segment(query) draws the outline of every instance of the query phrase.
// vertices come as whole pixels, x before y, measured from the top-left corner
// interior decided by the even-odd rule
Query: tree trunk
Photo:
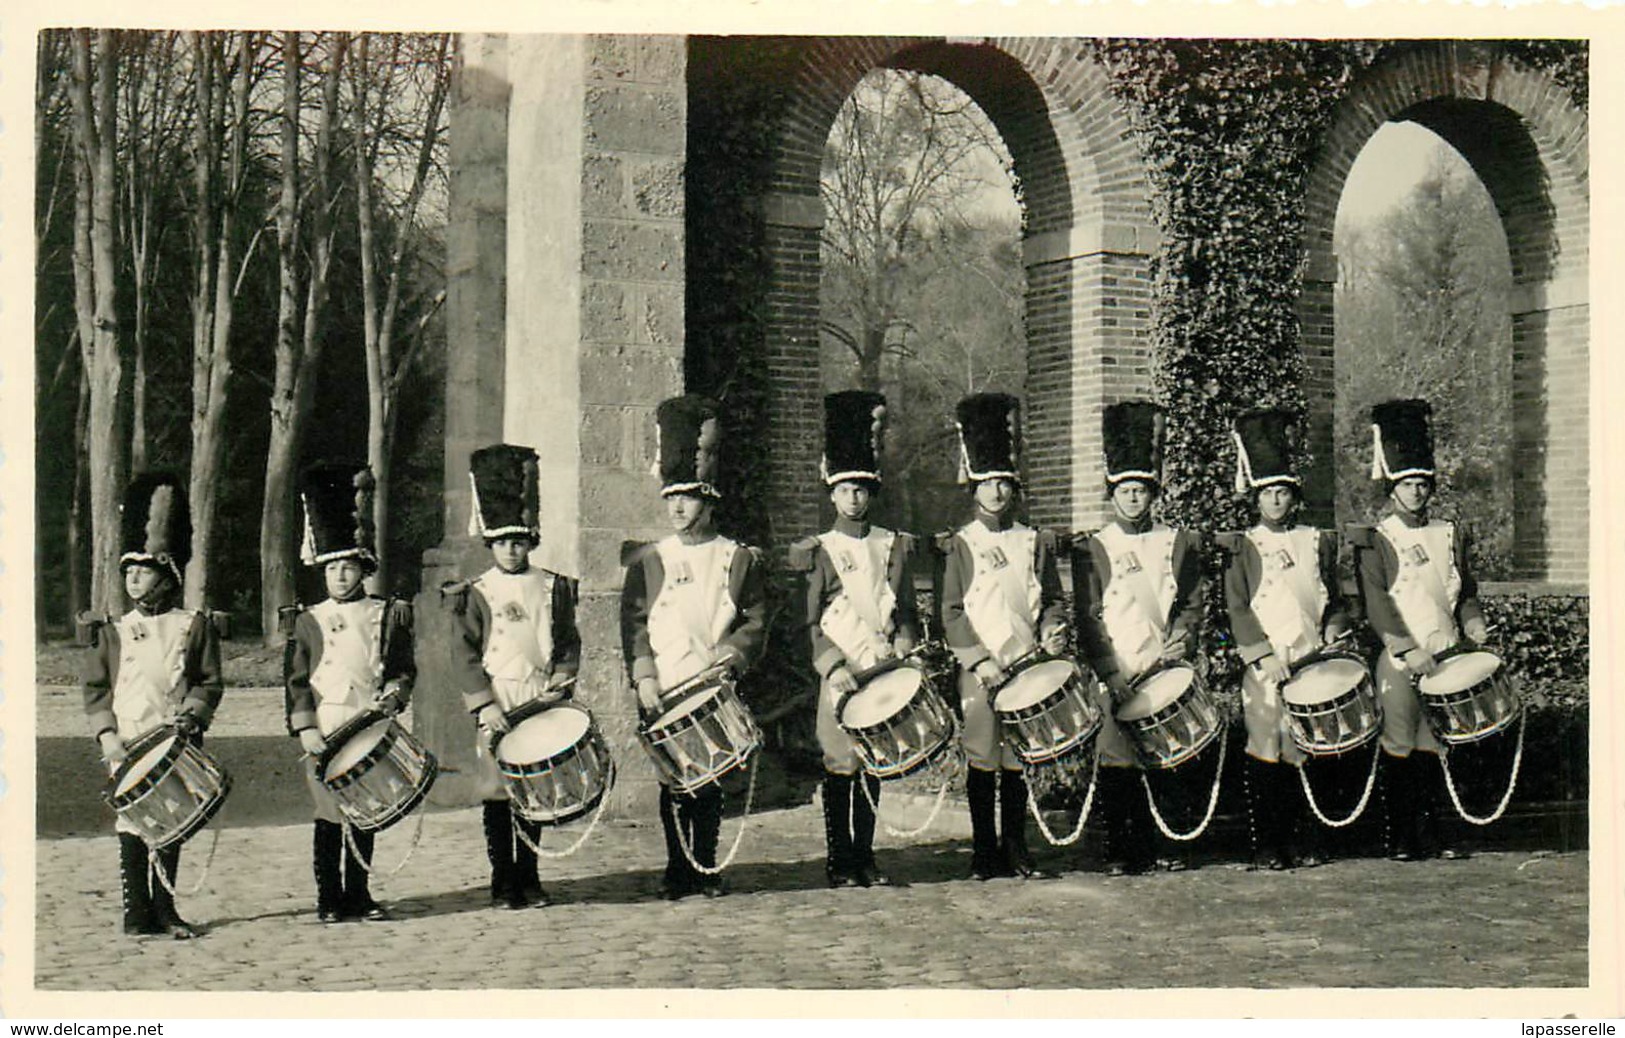
[[[76,278],[88,277],[89,285],[76,284],[76,301],[81,305],[80,324],[90,326],[88,371],[90,398],[87,420],[89,431],[89,489],[92,535],[91,610],[112,613],[122,604],[122,583],[118,563],[121,546],[119,508],[129,473],[129,407],[131,370],[123,354],[117,321],[115,234],[116,171],[114,158],[116,63],[114,59],[114,33],[98,30],[94,63],[89,31],[75,33],[75,71],[74,100],[78,148],[86,174],[78,181],[82,198],[88,192],[88,267],[76,257]],[[87,294],[92,304],[89,315],[82,311]]]
[[[74,475],[66,536],[67,566],[67,596],[68,618],[70,627],[80,614],[90,608],[86,522],[87,516],[85,507],[89,488],[89,461],[86,436],[89,414],[90,389],[87,375],[82,366],[79,373],[79,387],[73,438],[73,453]]]

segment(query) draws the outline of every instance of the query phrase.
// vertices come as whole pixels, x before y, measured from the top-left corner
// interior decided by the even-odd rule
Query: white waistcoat
[[[1177,531],[1158,525],[1142,534],[1130,534],[1115,524],[1106,525],[1095,535],[1107,552],[1112,570],[1103,592],[1102,618],[1106,633],[1129,681],[1148,670],[1158,659],[1167,633],[1171,609],[1178,590],[1172,564]]]
[[[381,685],[383,668],[381,640],[386,604],[383,600],[365,597],[344,603],[327,599],[310,608],[309,613],[319,626],[322,638],[322,653],[310,679],[316,705],[317,727],[323,735],[329,735],[368,708]]]
[[[853,666],[860,669],[870,667],[891,655],[890,636],[894,626],[895,595],[887,579],[887,565],[895,538],[891,531],[872,527],[864,538],[858,538],[832,530],[819,535],[819,540],[833,563],[841,584],[842,592],[824,609],[819,626]]]
[[[554,649],[552,603],[556,575],[533,567],[514,575],[493,566],[473,583],[490,608],[490,621],[482,663],[491,680],[492,691],[499,707],[506,713],[540,696],[551,674]]]
[[[1413,639],[1431,653],[1439,653],[1460,641],[1454,613],[1461,587],[1461,579],[1456,567],[1453,549],[1453,525],[1446,522],[1431,522],[1424,526],[1410,528],[1397,515],[1388,515],[1376,528],[1394,548],[1398,561],[1398,573],[1389,591],[1398,612]]]
[[[115,622],[120,638],[120,658],[116,683],[112,693],[113,709],[120,738],[127,741],[172,721],[171,696],[180,683],[184,672],[187,636],[197,614],[189,610],[174,609],[155,616],[147,616],[133,609]]]
[[[1329,599],[1319,573],[1319,532],[1311,527],[1301,526],[1278,532],[1259,524],[1245,534],[1258,553],[1262,562],[1260,582],[1249,604],[1276,656],[1289,665],[1321,647],[1320,623]]]
[[[675,534],[656,543],[664,571],[663,583],[649,611],[648,632],[661,687],[667,690],[707,668],[714,649],[728,631],[737,613],[729,587],[731,568],[736,551],[742,550],[736,542],[719,536],[697,545],[684,545]]]
[[[1036,568],[1036,530],[1016,522],[1008,530],[996,531],[976,520],[959,529],[958,535],[971,550],[974,563],[973,574],[964,596],[965,613],[978,639],[1002,668],[1030,651],[1037,645],[1041,594]]]

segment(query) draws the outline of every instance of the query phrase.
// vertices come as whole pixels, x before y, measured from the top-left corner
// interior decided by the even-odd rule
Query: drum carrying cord
[[[612,761],[607,773],[607,780],[598,804],[590,816],[587,826],[569,847],[562,851],[546,851],[537,842],[533,842],[520,825],[515,825],[514,830],[519,839],[539,858],[554,860],[568,858],[577,852],[588,840],[598,825],[609,801],[609,792],[613,787],[615,776],[614,766]],[[510,808],[516,821],[527,821],[518,811],[511,808],[514,801],[510,800]]]
[[[1323,812],[1315,798],[1307,773],[1306,761],[1298,766],[1299,778],[1307,802],[1316,818],[1323,824],[1331,828],[1341,828],[1350,825],[1363,814],[1374,788],[1380,750],[1380,740],[1372,739],[1373,747],[1370,767],[1363,792],[1357,804],[1345,818],[1338,820],[1329,819]]]
[[[203,889],[218,846],[219,829],[210,827],[211,843],[197,881],[188,891],[178,891],[174,885],[172,878],[167,875],[163,866],[158,857],[158,849],[149,847],[149,865],[167,892],[173,897],[190,897],[196,895]]]
[[[719,875],[731,865],[741,845],[753,803],[758,768],[746,764],[749,775],[746,798],[739,829],[725,858],[715,867],[702,866],[695,858],[690,845],[681,825],[677,826],[677,841],[688,863],[700,874],[711,876]]]
[[[1168,826],[1158,810],[1146,772],[1142,770],[1141,778],[1150,812],[1155,823],[1164,836],[1172,840],[1183,842],[1195,840],[1203,834],[1211,821],[1215,812],[1226,753],[1227,740],[1221,731],[1219,738],[1219,755],[1207,808],[1203,818],[1196,828],[1184,834],[1177,833]]]
[[[934,823],[945,801],[946,796],[963,764],[962,757],[956,748],[955,752],[942,755],[930,765],[930,770],[940,774],[933,805],[921,826],[912,830],[899,830],[882,819],[881,823],[888,836],[900,839],[912,839],[923,835]],[[862,794],[876,818],[880,817],[879,807],[869,791],[865,775],[860,774],[852,784],[863,789]],[[948,766],[943,766],[943,760],[949,761]],[[849,793],[849,797],[855,797],[856,793]]]
[[[1100,755],[1096,752],[1091,754],[1091,761],[1088,792],[1085,796],[1075,828],[1069,835],[1058,840],[1048,827],[1039,807],[1034,789],[1035,784],[1029,777],[1027,781],[1027,792],[1028,808],[1042,835],[1050,845],[1060,847],[1070,846],[1080,839],[1084,831],[1098,786],[1097,781]],[[1037,772],[1024,765],[1024,770],[1030,775]]]
[[[1520,710],[1518,736],[1508,784],[1502,798],[1492,814],[1486,817],[1475,816],[1467,812],[1460,800],[1449,765],[1449,748],[1441,745],[1439,756],[1451,801],[1461,818],[1475,825],[1486,826],[1498,820],[1508,807],[1519,774],[1523,749],[1527,710]]]
[[[411,859],[420,842],[424,824],[425,812],[418,811],[410,844],[405,855],[400,862],[387,872],[379,873],[374,870],[372,862],[361,855],[354,842],[352,834],[352,825],[349,821],[342,822],[342,831],[345,845],[351,857],[360,863],[369,876],[377,876],[381,879],[387,879],[399,873]]]

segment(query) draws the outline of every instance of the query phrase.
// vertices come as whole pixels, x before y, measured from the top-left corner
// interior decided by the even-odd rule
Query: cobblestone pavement
[[[111,837],[37,841],[36,988],[303,991],[490,988],[801,988],[1568,987],[1587,983],[1587,853],[1482,853],[1466,861],[1407,864],[1360,858],[1293,873],[1253,873],[1223,862],[1185,873],[1109,879],[1093,871],[1074,871],[1052,881],[970,881],[963,817],[944,817],[922,841],[882,840],[881,861],[905,887],[833,891],[823,886],[821,813],[812,805],[755,816],[728,879],[734,893],[721,900],[660,901],[654,892],[663,851],[658,826],[606,822],[574,858],[544,864],[543,881],[558,902],[548,909],[518,912],[489,907],[479,814],[475,809],[428,813],[413,857],[374,891],[395,908],[394,922],[321,925],[314,920],[308,825],[224,830],[203,891],[180,899],[183,913],[210,932],[197,942],[119,935],[116,847]],[[379,870],[398,864],[412,841],[415,817],[378,838]],[[188,845],[180,880],[183,890],[195,883],[213,836],[207,831]],[[895,825],[916,821],[925,803],[898,797],[885,806]],[[549,846],[562,847],[580,828],[549,834]],[[724,849],[739,823],[731,818],[724,828]]]

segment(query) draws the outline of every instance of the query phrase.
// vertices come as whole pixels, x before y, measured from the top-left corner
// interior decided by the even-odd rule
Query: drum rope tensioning
[[[1366,661],[1348,649],[1345,635],[1295,664],[1290,678],[1276,689],[1284,705],[1287,736],[1308,758],[1296,766],[1301,787],[1313,815],[1328,828],[1344,828],[1362,817],[1374,790],[1380,752],[1381,704]],[[1340,820],[1327,816],[1317,799],[1309,775],[1309,763],[1316,759],[1338,758],[1370,743],[1371,757],[1363,790],[1352,810]]]
[[[719,875],[732,864],[741,846],[748,824],[748,820],[752,809],[758,769],[747,762],[741,766],[749,775],[745,802],[740,821],[739,829],[727,854],[714,868],[700,864],[695,857],[688,838],[680,824],[677,828],[677,842],[689,864],[702,875],[713,876]]]
[[[899,839],[916,839],[929,830],[936,820],[946,800],[947,794],[956,780],[964,762],[962,750],[955,746],[949,751],[936,756],[919,774],[937,775],[936,790],[932,793],[933,803],[924,822],[917,829],[907,830],[898,829],[880,816],[879,806],[869,791],[865,776],[861,775],[852,785],[862,787],[862,794],[871,810],[889,836]]]
[[[1099,751],[1088,754],[1091,762],[1089,770],[1088,788],[1074,829],[1065,837],[1057,839],[1048,826],[1039,807],[1034,776],[1045,773],[1052,768],[1066,769],[1067,774],[1073,774],[1072,770],[1062,761],[1043,768],[1036,768],[1025,764],[1023,769],[1026,774],[1028,807],[1042,835],[1050,845],[1060,847],[1071,846],[1082,837],[1098,787]],[[1044,785],[1053,784],[1054,775],[1051,780]]]
[[[169,893],[189,896],[203,890],[218,844],[218,829],[213,830],[210,850],[197,882],[190,891],[175,891],[174,878],[167,875],[157,856],[164,847],[179,846],[214,820],[232,788],[231,777],[200,745],[168,724],[151,730],[129,741],[125,759],[112,769],[103,799],[147,843],[149,866]]]
[[[1188,842],[1197,839],[1205,832],[1215,814],[1228,740],[1221,731],[1216,738],[1219,748],[1213,781],[1207,806],[1203,818],[1196,828],[1182,834],[1171,829],[1162,816],[1157,806],[1151,789],[1147,772],[1142,770],[1140,775],[1150,812],[1156,825],[1165,837],[1180,842]]]
[[[420,843],[426,812],[418,811],[410,843],[402,860],[386,872],[381,873],[375,870],[371,860],[362,855],[354,841],[352,831],[356,827],[347,820],[342,823],[342,832],[345,845],[351,857],[358,862],[368,874],[381,880],[391,878],[400,872],[412,858]]]
[[[1504,813],[1509,805],[1519,774],[1524,743],[1524,736],[1527,719],[1527,711],[1522,711],[1519,718],[1517,740],[1508,784],[1497,806],[1490,815],[1480,817],[1469,813],[1462,804],[1454,781],[1449,763],[1450,748],[1441,744],[1439,755],[1448,793],[1457,812],[1464,820],[1476,825],[1485,826],[1497,821]]]
[[[168,876],[159,858],[157,848],[149,848],[149,866],[164,888],[171,896],[187,898],[194,896],[203,890],[218,847],[219,835],[219,828],[210,828],[211,842],[197,880],[192,887],[185,890],[179,890],[175,887],[172,877]]]
[[[1300,782],[1307,802],[1312,812],[1321,823],[1331,828],[1342,828],[1352,824],[1364,813],[1375,786],[1375,781],[1380,753],[1380,742],[1373,740],[1371,760],[1362,794],[1358,802],[1347,816],[1339,820],[1330,819],[1323,811],[1316,798],[1307,774],[1308,760],[1297,766]]]
[[[519,839],[534,853],[540,858],[551,860],[561,860],[572,856],[584,846],[597,827],[609,803],[609,798],[606,791],[590,815],[587,826],[575,840],[563,851],[549,851],[541,847],[538,842],[532,841],[521,825],[515,825],[514,830]],[[612,761],[609,768],[609,785],[613,784],[615,770]],[[511,808],[515,821],[524,820],[523,815]]]
[[[1416,680],[1416,690],[1439,746],[1439,755],[1448,793],[1458,814],[1466,821],[1482,827],[1500,819],[1509,805],[1519,775],[1528,713],[1522,702],[1515,677],[1508,673],[1499,655],[1468,643],[1440,656],[1435,671]],[[1491,815],[1479,817],[1466,810],[1461,801],[1448,760],[1455,746],[1478,742],[1499,734],[1515,721],[1519,727],[1507,786]]]

